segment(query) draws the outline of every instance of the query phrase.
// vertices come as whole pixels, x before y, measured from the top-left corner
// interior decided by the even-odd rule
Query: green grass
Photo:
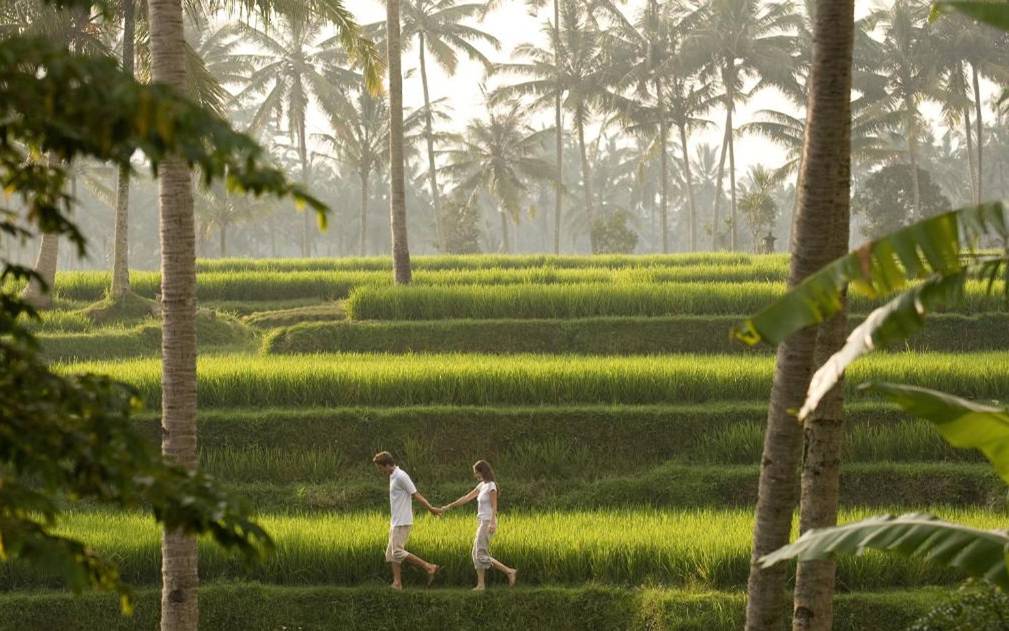
[[[574,267],[486,267],[417,269],[413,281],[420,285],[499,285],[604,283],[609,284],[727,281],[785,281],[788,267],[778,258],[762,258],[755,261],[738,263],[719,261],[697,266],[677,264],[618,267],[598,266]],[[321,300],[343,298],[355,287],[392,285],[392,271],[348,268],[342,265],[330,267],[314,264],[300,267],[276,265],[254,266],[247,268],[211,268],[198,272],[197,293],[200,300],[284,300],[313,298]],[[58,273],[55,286],[56,296],[63,301],[97,301],[106,295],[111,282],[109,271],[69,271]],[[132,289],[136,294],[149,299],[159,292],[160,276],[158,272],[132,272]]]
[[[482,405],[663,404],[733,400],[763,400],[769,396],[774,358],[766,356],[684,355],[625,357],[446,355],[388,355],[334,354],[260,357],[236,356],[204,356],[198,363],[199,405],[207,407]],[[866,380],[899,381],[956,392],[966,397],[993,398],[1003,397],[1009,373],[1009,354],[996,352],[964,354],[922,353],[883,354],[866,357],[851,368],[847,381],[850,390]],[[118,361],[63,364],[58,368],[65,373],[93,372],[105,374],[134,385],[152,408],[159,405],[161,372],[158,360],[134,359]]]
[[[492,552],[498,559],[521,568],[524,585],[580,585],[591,583],[627,586],[649,585],[703,589],[740,589],[747,581],[752,533],[752,509],[730,510],[549,512],[502,514]],[[263,516],[260,521],[276,540],[277,551],[262,564],[252,567],[207,542],[200,542],[201,578],[208,581],[249,580],[285,585],[357,585],[385,580],[388,572],[383,557],[388,528],[388,515],[377,513]],[[160,579],[160,532],[149,515],[91,512],[72,514],[59,531],[85,540],[99,551],[116,559],[124,579],[136,585],[156,585]],[[443,566],[442,586],[471,585],[473,574],[469,553],[475,521],[471,508],[439,518],[418,517],[408,549]],[[851,591],[956,583],[963,575],[925,562],[875,552],[859,557],[843,557],[839,562],[839,585]],[[54,586],[58,583],[36,569],[15,561],[0,566],[0,587],[9,590]],[[977,510],[936,509],[940,516],[981,528],[1004,528],[1006,515]],[[842,511],[841,522],[868,516],[878,511]],[[376,481],[376,494],[384,491],[380,481]],[[500,493],[509,492],[504,483]]]
[[[651,283],[481,286],[431,286],[361,287],[353,291],[345,304],[349,318],[357,320],[521,319],[560,319],[617,316],[732,315],[756,313],[784,294],[784,283],[752,282],[705,282],[701,283]],[[961,309],[973,313],[997,311],[1004,307],[1005,299],[997,289],[990,295],[984,283],[970,282]],[[851,312],[864,313],[873,309],[873,304],[858,294],[850,297]]]
[[[650,629],[660,631],[736,631],[743,625],[744,597],[741,592],[653,589],[629,590],[603,587],[494,589],[481,595],[458,589],[410,590],[397,594],[382,586],[347,588],[327,586],[299,587],[272,586],[253,583],[203,585],[199,594],[201,628],[223,631],[260,631],[334,629],[350,631],[373,631],[377,629],[408,629],[420,631],[484,631],[488,629],[549,629],[557,631],[582,631],[589,629],[612,631]],[[70,631],[101,629],[112,631],[157,628],[161,599],[158,590],[144,589],[137,594],[137,606],[133,618],[121,617],[115,597],[90,594],[78,598],[66,593],[48,591],[0,595],[0,630],[55,629]],[[835,597],[835,631],[900,631],[933,608],[950,600],[949,592],[932,589],[844,594]]]
[[[506,477],[509,492],[501,497],[501,509],[529,511],[577,510],[704,509],[752,508],[757,498],[758,465],[692,464],[672,463],[620,475],[601,475],[595,471],[585,478],[571,477],[571,471],[585,470],[584,462],[575,460],[556,463],[536,462],[532,470]],[[224,481],[236,496],[243,497],[261,511],[302,514],[308,512],[382,510],[388,507],[388,497],[378,489],[369,460],[372,452],[357,453],[349,466],[346,459],[336,460],[335,467],[357,467],[346,473],[324,470],[328,453],[312,453],[308,465],[277,462],[267,470],[276,474],[264,480],[265,472],[253,465],[271,462],[258,457],[255,462],[230,458],[235,452],[214,450],[211,458],[204,458],[214,471],[228,477]],[[913,463],[850,463],[843,465],[842,506],[947,505],[961,507],[1005,507],[1006,486],[985,464]],[[432,473],[430,468],[406,465],[426,496],[436,498],[456,498],[472,488],[469,478],[471,461],[452,470],[451,481],[445,480],[449,473]],[[278,482],[305,473],[323,481]],[[505,460],[494,463],[511,472],[515,467]],[[298,460],[304,453],[288,453],[289,458]],[[238,482],[231,476],[243,476]]]
[[[268,354],[295,354],[336,352],[385,353],[525,353],[638,355],[680,353],[774,353],[774,347],[763,345],[750,347],[731,339],[727,333],[741,316],[616,317],[575,319],[513,320],[339,321],[344,315],[339,306],[329,305],[260,314],[245,319],[256,327],[283,326],[264,336],[262,352]],[[939,314],[929,318],[928,324],[922,332],[910,338],[902,349],[945,351],[977,351],[1009,348],[1009,318],[1001,314],[970,316],[955,314]],[[851,327],[861,322],[862,318],[852,317]],[[284,326],[292,321],[299,322],[293,326]]]
[[[91,331],[78,333],[44,333],[38,335],[44,356],[51,361],[73,361],[112,360],[137,357],[150,357],[161,356],[161,324],[149,318],[144,322],[135,326],[117,325],[100,327],[93,324]],[[205,351],[226,349],[238,351],[250,351],[257,342],[252,330],[240,321],[229,316],[201,312],[197,319],[197,335],[200,348]]]
[[[732,253],[693,253],[665,255],[603,255],[581,256],[525,255],[501,255],[497,254],[417,256],[410,259],[415,270],[467,270],[496,268],[507,269],[523,269],[549,267],[564,269],[597,267],[617,269],[623,268],[722,265],[769,264],[783,267],[787,265],[787,256],[779,254],[762,256]],[[345,258],[273,259],[202,259],[197,262],[197,271],[202,272],[252,271],[307,271],[328,270],[351,271],[391,271],[392,266],[390,257]]]
[[[323,321],[328,322],[346,319],[342,304],[338,302],[326,302],[326,303],[272,310],[264,310],[253,313],[243,318],[245,322],[251,326],[261,329],[267,329],[290,326],[302,323]]]

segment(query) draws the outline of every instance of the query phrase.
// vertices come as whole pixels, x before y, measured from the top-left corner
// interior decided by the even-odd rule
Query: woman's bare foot
[[[508,583],[509,587],[515,587],[517,581],[518,569],[512,569],[507,575]]]
[[[481,592],[485,591],[485,586],[479,585],[475,587],[474,587],[472,591]]]
[[[441,568],[439,565],[431,564],[427,571],[427,586],[430,587],[433,583],[438,572]]]
[[[391,583],[391,589],[399,591],[402,591],[402,585],[397,583],[393,583],[392,585]]]

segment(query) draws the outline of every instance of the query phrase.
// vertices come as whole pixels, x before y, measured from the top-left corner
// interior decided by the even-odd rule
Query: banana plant
[[[812,376],[806,400],[798,413],[800,421],[813,412],[852,362],[874,349],[900,342],[923,327],[929,313],[960,301],[969,278],[984,279],[990,293],[1009,268],[1009,252],[995,253],[979,249],[983,238],[1009,243],[1009,222],[1004,204],[992,202],[945,213],[912,225],[867,244],[812,275],[772,305],[735,327],[732,335],[747,344],[778,343],[796,331],[823,322],[842,309],[845,290],[888,301],[874,311],[852,333],[845,344]],[[928,559],[986,580],[1009,593],[1009,532],[985,531],[947,522],[928,514],[912,513],[899,516],[885,515],[838,527],[810,530],[793,543],[759,559],[764,568],[791,559],[805,561],[831,558],[836,555],[875,549]],[[868,384],[863,388],[932,423],[945,440],[955,447],[977,449],[989,460],[1003,480],[1009,484],[1009,410],[968,401],[949,394],[900,384]],[[1009,32],[1009,4],[983,1],[948,1],[935,4],[933,19],[948,11],[959,11],[988,24]],[[1009,303],[1009,281],[1002,284]]]

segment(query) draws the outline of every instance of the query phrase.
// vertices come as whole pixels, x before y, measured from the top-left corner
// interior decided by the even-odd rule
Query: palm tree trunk
[[[59,248],[59,233],[43,233],[41,239],[38,253],[34,268],[35,273],[41,278],[41,282],[37,279],[33,278],[23,292],[22,298],[37,309],[49,309],[52,305],[55,288],[55,278],[58,266]]]
[[[911,172],[913,200],[913,206],[915,215],[912,221],[918,221],[922,218],[920,194],[920,187],[917,158],[916,127],[914,119],[914,104],[909,101],[905,101],[905,106],[908,118],[906,122],[907,142],[907,148]]]
[[[800,500],[800,534],[815,528],[836,526],[839,500],[841,460],[844,434],[844,390],[842,378],[823,400],[815,412],[805,421]],[[799,562],[797,569],[793,614],[793,631],[831,631],[833,618],[833,596],[837,564],[831,560]],[[830,234],[834,237],[826,256],[833,260],[847,253],[850,228],[850,126],[837,154],[837,192]],[[846,310],[842,310],[819,327],[814,365],[821,366],[844,345],[848,333]]]
[[[501,251],[506,254],[510,253],[511,249],[508,220],[507,213],[508,212],[502,211],[499,213],[501,216],[502,242]]]
[[[301,181],[303,185],[308,186],[308,167],[306,130],[304,121],[303,120],[298,129],[298,142],[299,158],[301,166]],[[312,213],[306,210],[303,215],[302,256],[308,259],[312,253]]]
[[[794,246],[790,263],[789,287],[793,287],[831,260],[832,252],[839,240],[832,232],[846,212],[850,172],[845,166],[849,158],[851,73],[854,13],[853,0],[823,0],[817,4],[814,26],[813,82],[807,101],[808,132],[804,144],[805,159],[800,179],[802,196],[796,223]],[[748,590],[746,627],[748,631],[780,630],[784,619],[786,566],[781,564],[765,569],[759,565],[759,558],[788,543],[797,496],[797,477],[803,432],[788,411],[799,407],[804,398],[813,366],[817,332],[816,328],[808,328],[790,336],[778,348],[762,457]]]
[[[130,178],[130,169],[126,166],[121,166],[118,171],[114,241],[113,266],[111,294],[113,299],[120,298],[130,291],[128,241]],[[122,64],[123,71],[130,76],[134,76],[134,53],[136,18],[135,14],[136,10],[135,0],[127,0],[123,3],[124,21]]]
[[[984,175],[983,164],[983,124],[979,76],[979,72],[976,64],[972,62],[971,65],[975,107],[975,114],[977,153],[977,181],[976,192],[978,204],[983,199],[983,179]]]
[[[559,25],[560,15],[559,0],[554,0],[553,4],[554,12],[554,28],[553,32],[554,44],[554,62],[558,70],[555,100],[556,157],[557,161],[557,169],[555,185],[554,247],[554,254],[560,254],[560,239],[562,212],[563,166],[562,92],[559,66],[560,52],[560,34]]]
[[[660,178],[660,213],[662,224],[661,230],[662,240],[662,253],[669,253],[668,197],[668,159],[666,150],[668,141],[668,130],[663,103],[661,80],[656,77],[655,86],[659,108]]]
[[[736,179],[734,152],[733,125],[734,90],[731,84],[728,89],[729,101],[727,107],[727,133],[729,160],[730,190],[730,206],[731,210],[730,221],[730,251],[735,252],[737,248],[737,202]]]
[[[161,260],[161,294],[163,321],[162,355],[163,359],[162,388],[162,451],[169,460],[187,468],[195,468],[197,460],[196,391],[196,309],[195,236],[191,174],[185,161],[179,156],[169,156],[160,165],[159,193]],[[186,631],[198,629],[198,572],[196,539],[180,531],[165,531],[162,540],[162,579],[161,630],[166,631]],[[183,93],[187,83],[181,0],[149,0],[153,81],[166,83]]]
[[[439,191],[437,181],[433,135],[433,128],[431,108],[426,68],[425,47],[425,39],[423,33],[419,33],[419,52],[420,68],[425,108],[425,133],[427,148],[429,168],[429,180],[435,217],[436,246],[439,251],[444,251],[444,243],[442,217]]]
[[[697,243],[697,222],[695,200],[688,148],[686,125],[680,124],[679,129],[683,158],[684,171],[688,194],[689,214],[689,245],[691,253],[696,251]]]
[[[576,130],[578,139],[584,194],[584,199],[586,215],[589,227],[591,253],[596,253],[596,246],[594,228],[595,213],[594,212],[591,185],[591,171],[588,159],[584,135],[584,116],[580,109],[576,114]]]
[[[409,284],[412,278],[406,221],[403,113],[399,0],[387,0],[387,64],[389,75],[390,145],[390,215],[394,277],[396,284]]]
[[[219,246],[220,258],[227,258],[227,223],[222,223],[219,227]]]
[[[963,108],[963,117],[966,146],[966,151],[968,159],[968,167],[970,187],[972,199],[975,204],[981,203],[978,194],[973,141],[969,107]]]
[[[729,116],[727,113],[723,143],[720,154],[716,181],[714,205],[712,225],[712,250],[719,250],[720,215],[720,208],[723,191],[724,168],[730,133]]]
[[[361,195],[360,218],[361,228],[359,246],[359,255],[363,257],[366,256],[367,228],[368,218],[368,206],[369,192],[368,185],[369,175],[363,172],[360,174],[361,186]]]

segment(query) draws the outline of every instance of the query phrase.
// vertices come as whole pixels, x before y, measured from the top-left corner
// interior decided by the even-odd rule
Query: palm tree
[[[12,0],[0,6],[0,38],[21,35],[35,35],[62,43],[73,52],[89,54],[104,54],[108,52],[104,42],[100,36],[100,30],[94,27],[95,16],[85,9],[62,10],[34,0]],[[51,307],[59,254],[59,233],[42,232],[34,269],[41,282],[33,278],[23,293],[23,299],[39,308]],[[46,158],[52,165],[51,158]]]
[[[689,34],[684,45],[689,58],[702,59],[709,74],[717,76],[722,87],[722,100],[725,111],[725,147],[728,151],[731,210],[730,235],[730,249],[736,250],[736,188],[733,111],[737,105],[744,101],[759,88],[766,86],[778,87],[787,93],[797,91],[791,55],[795,39],[789,35],[798,25],[799,20],[790,3],[763,3],[756,0],[711,0],[688,18]],[[758,86],[748,92],[744,91],[744,81],[758,78]],[[716,199],[715,222],[718,222],[719,195]]]
[[[774,190],[777,185],[777,181],[771,171],[759,164],[750,168],[739,204],[750,228],[751,241],[755,254],[760,252],[761,237],[774,226],[777,217],[778,209],[774,194]]]
[[[312,101],[324,110],[337,111],[346,105],[346,92],[362,83],[362,75],[345,67],[348,61],[342,50],[338,49],[339,36],[320,39],[324,23],[301,13],[279,18],[283,28],[266,30],[242,23],[235,28],[246,40],[257,46],[258,51],[248,56],[255,69],[238,98],[260,97],[262,101],[252,119],[249,130],[259,133],[272,118],[286,117],[289,133],[297,147],[300,161],[302,181],[307,183],[308,168],[307,117]],[[311,213],[305,213],[301,248],[303,257],[311,256],[313,227]]]
[[[483,15],[488,10],[485,4],[475,3],[457,4],[457,0],[408,0],[402,3],[402,40],[407,45],[416,35],[425,111],[425,137],[427,148],[429,185],[434,208],[437,248],[443,248],[441,208],[435,160],[435,135],[433,131],[433,117],[427,69],[427,53],[431,55],[437,64],[451,76],[455,73],[458,60],[457,51],[461,51],[471,59],[480,62],[489,72],[493,67],[491,61],[476,47],[476,43],[490,44],[496,51],[499,47],[498,39],[485,32],[462,21]]]
[[[551,130],[532,130],[525,121],[521,102],[516,101],[498,103],[489,108],[487,119],[474,121],[468,125],[464,134],[456,138],[455,146],[445,152],[447,163],[442,171],[457,180],[457,194],[472,205],[481,193],[487,195],[499,204],[501,220],[503,252],[511,251],[509,225],[519,223],[523,203],[529,192],[529,183],[553,179],[553,166],[543,155],[545,141]]]
[[[207,8],[201,0],[187,0],[186,11],[187,93],[197,102],[220,114],[224,113],[226,102],[232,98],[222,84],[241,82],[251,69],[245,57],[237,55],[238,43],[234,27],[212,28],[205,16]],[[129,292],[129,213],[130,169],[121,166],[117,175],[117,188],[111,296],[116,300]],[[145,19],[141,19],[138,37],[138,9],[136,0],[129,0],[122,3],[123,18],[122,63],[124,71],[133,76],[139,56],[139,78],[145,81],[150,81],[150,36]],[[140,10],[140,18],[146,18],[146,11]]]
[[[878,48],[877,61],[888,81],[888,94],[892,108],[900,113],[903,119],[907,155],[912,175],[913,193],[913,205],[917,219],[921,216],[920,187],[918,179],[918,143],[923,125],[918,107],[920,102],[934,93],[938,77],[938,60],[933,38],[929,37],[927,22],[929,6],[919,0],[896,0],[892,6],[875,10],[868,19],[870,25],[882,30],[883,39]]]
[[[128,238],[129,215],[130,169],[125,166],[120,166],[117,176],[112,282],[111,289],[111,297],[116,300],[127,294],[130,289],[129,269]],[[122,70],[127,74],[133,77],[135,68],[136,8],[135,0],[127,0],[123,6]]]
[[[412,274],[408,241],[405,190],[405,149],[404,114],[402,90],[400,0],[387,0],[386,36],[387,64],[389,77],[390,197],[390,215],[394,279],[397,284],[409,284],[412,280]]]
[[[192,183],[189,168],[182,156],[171,156],[160,165],[159,193],[162,255],[161,308],[163,320],[162,353],[162,449],[166,457],[180,465],[191,469],[197,466],[196,431],[196,314],[195,238]],[[163,578],[161,628],[165,631],[182,631],[198,628],[197,587],[197,539],[180,531],[164,531],[162,541],[162,574]],[[152,79],[171,85],[181,91],[187,89],[187,74],[181,0],[149,0]]]
[[[804,160],[799,178],[801,185],[789,280],[791,287],[847,250],[850,188],[850,147],[852,62],[854,35],[854,1],[821,0],[816,9],[807,116],[809,133],[805,136]],[[762,457],[748,590],[746,630],[776,630],[782,628],[785,569],[763,568],[758,559],[788,542],[796,503],[796,479],[801,456],[804,431],[789,412],[804,401],[815,356],[832,353],[842,344],[847,324],[842,312],[818,329],[810,327],[786,338],[778,348]],[[807,445],[802,480],[804,498],[817,494],[822,502],[804,503],[799,528],[815,527],[836,519],[839,458],[830,448],[840,444],[842,391],[838,388],[806,424]],[[831,562],[800,563],[796,589],[794,629],[830,629],[834,570]]]
[[[527,77],[526,81],[499,87],[493,99],[505,101],[517,97],[532,97],[531,108],[540,109],[560,98],[563,107],[572,113],[580,159],[586,219],[590,226],[595,219],[595,205],[591,184],[591,169],[585,137],[585,127],[594,112],[608,99],[610,89],[616,78],[611,65],[607,64],[604,33],[592,27],[582,5],[574,0],[565,0],[561,6],[560,50],[564,53],[558,57],[555,52],[529,44],[517,46],[513,55],[528,60],[522,63],[497,64],[496,72]]]
[[[936,57],[941,65],[941,85],[935,96],[942,106],[947,123],[950,127],[963,122],[970,179],[975,203],[980,203],[983,195],[983,115],[979,80],[983,76],[1004,84],[1009,80],[1007,52],[1004,47],[999,45],[999,32],[985,25],[979,24],[961,15],[951,15],[930,25],[931,43],[936,49]],[[976,130],[972,133],[970,116],[972,106],[975,113]],[[976,162],[973,146],[976,142]]]
[[[318,134],[318,138],[332,148],[334,153],[331,157],[341,164],[354,170],[360,181],[360,233],[357,251],[361,257],[366,255],[371,177],[385,170],[388,159],[390,144],[390,118],[388,105],[383,97],[372,95],[363,86],[356,98],[348,101],[348,106],[331,116],[330,121],[333,130],[333,134]],[[418,140],[417,129],[428,117],[428,108],[409,115],[404,121],[405,142],[410,146]],[[432,106],[433,113],[432,118],[447,119],[447,115],[438,109],[436,101]]]
[[[218,246],[219,257],[223,258],[228,256],[227,237],[229,228],[255,216],[264,210],[265,206],[260,200],[244,199],[231,195],[221,183],[216,183],[210,187],[200,189],[194,211],[197,219],[203,227],[203,238],[209,237],[212,230],[216,229],[218,233]]]

